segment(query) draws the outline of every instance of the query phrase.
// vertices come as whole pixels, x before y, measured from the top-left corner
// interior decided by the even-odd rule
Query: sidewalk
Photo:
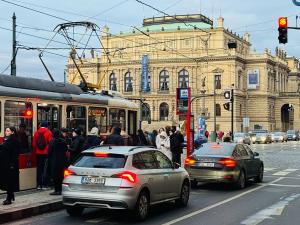
[[[54,191],[52,190],[42,191],[32,190],[21,192],[15,194],[15,201],[10,205],[2,205],[2,203],[5,199],[7,195],[0,193],[0,224],[7,222],[24,218],[40,214],[61,209],[63,207],[62,202],[62,196],[52,196],[48,194]]]

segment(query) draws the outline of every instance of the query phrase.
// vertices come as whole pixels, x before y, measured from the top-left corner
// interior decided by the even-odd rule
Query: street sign
[[[179,115],[186,115],[188,111],[190,98],[190,88],[177,88],[176,101],[176,114]]]

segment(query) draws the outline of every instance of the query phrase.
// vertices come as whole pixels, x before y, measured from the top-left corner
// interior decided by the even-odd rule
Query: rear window
[[[78,167],[93,168],[112,168],[110,169],[119,168],[123,168],[125,164],[126,160],[126,158],[124,155],[118,154],[109,154],[106,156],[96,156],[93,154],[89,154],[84,154],[80,156],[78,160],[74,163],[74,166]]]
[[[230,145],[224,144],[226,145],[220,144],[205,144],[194,152],[196,153],[194,154],[199,155],[218,155],[227,156],[231,156],[234,148],[236,146],[232,145]]]
[[[293,130],[288,130],[287,132],[288,134],[292,134],[297,133]]]

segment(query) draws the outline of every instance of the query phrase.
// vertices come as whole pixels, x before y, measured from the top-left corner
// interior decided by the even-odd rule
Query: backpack
[[[36,146],[37,144],[38,149],[43,150],[46,148],[47,144],[43,133],[39,133],[36,141]]]

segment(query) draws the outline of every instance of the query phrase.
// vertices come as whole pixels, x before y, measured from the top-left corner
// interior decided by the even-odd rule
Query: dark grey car
[[[189,157],[185,161],[185,167],[189,174],[192,184],[196,185],[198,181],[205,182],[219,182],[234,183],[236,187],[241,189],[244,188],[247,180],[252,179],[256,182],[260,182],[263,180],[264,164],[258,157],[258,153],[252,151],[250,147],[247,145],[235,143],[207,143],[198,149]]]

